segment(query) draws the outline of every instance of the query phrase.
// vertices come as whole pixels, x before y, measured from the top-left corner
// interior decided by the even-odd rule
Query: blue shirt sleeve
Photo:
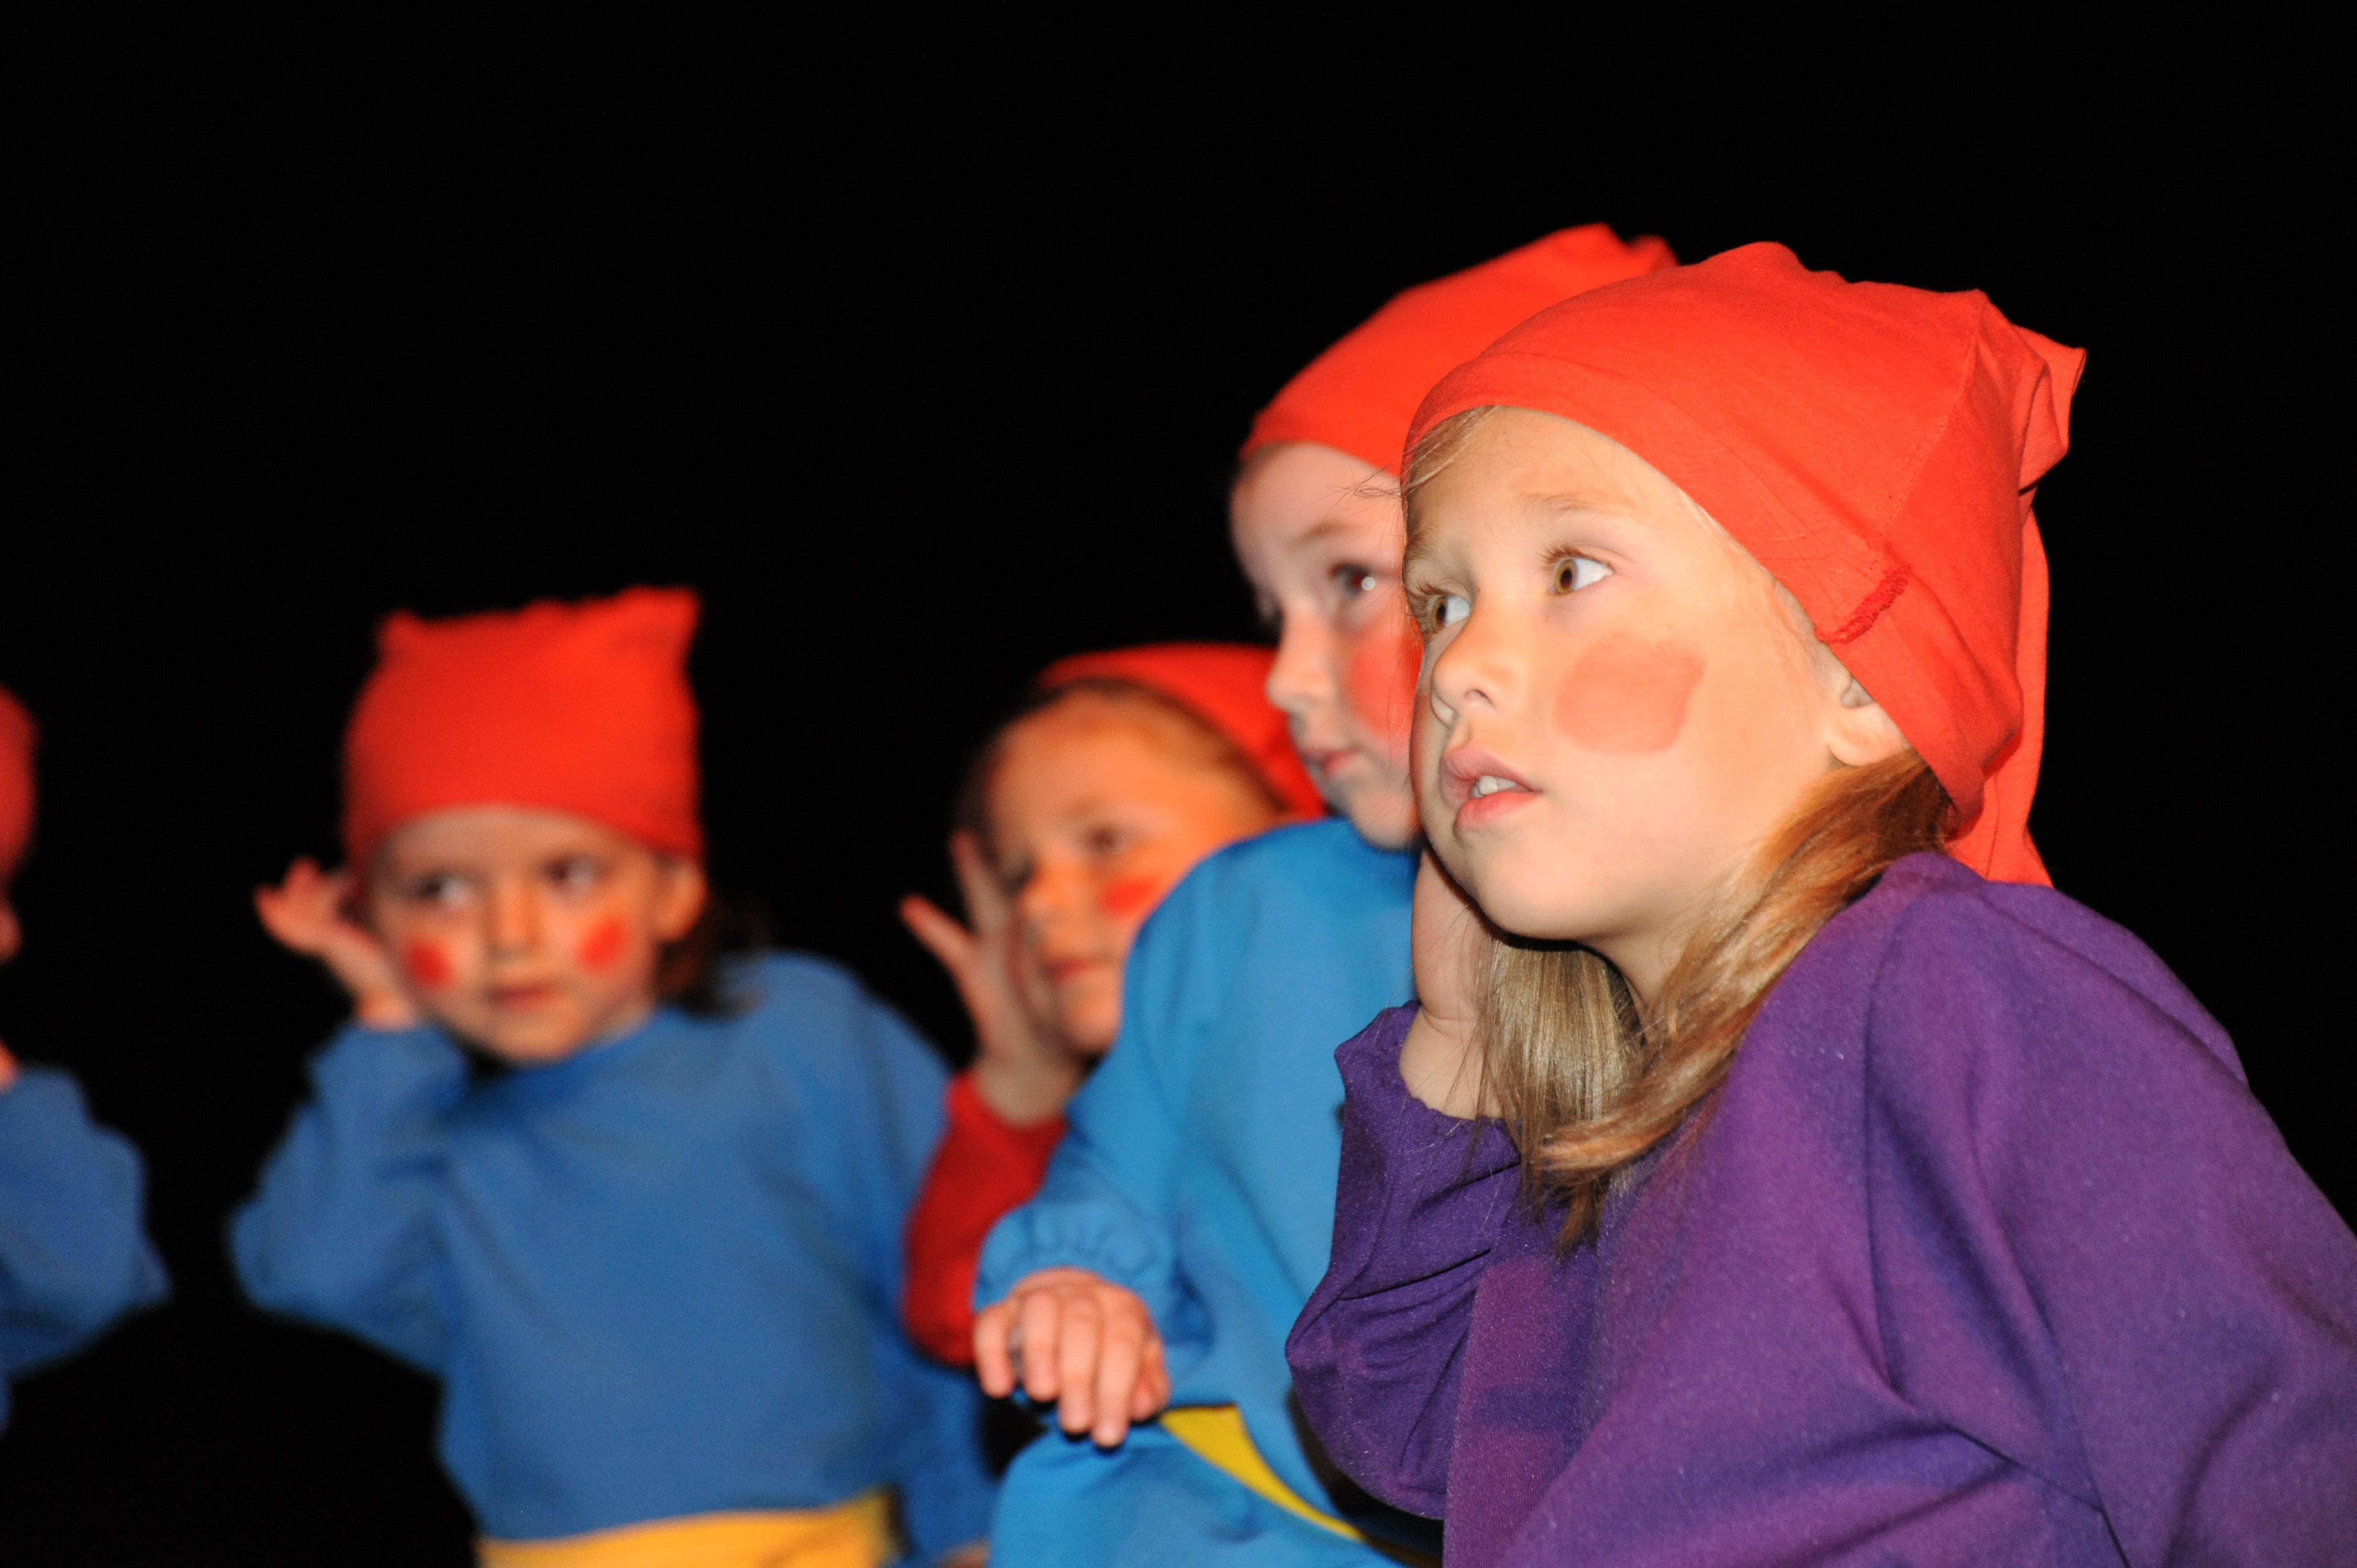
[[[1026,1275],[1055,1266],[1083,1269],[1135,1292],[1145,1301],[1164,1337],[1175,1344],[1186,1335],[1192,1308],[1172,1248],[1178,1172],[1185,1147],[1180,1127],[1196,1038],[1216,1012],[1218,986],[1204,983],[1221,970],[1215,920],[1217,862],[1190,874],[1150,918],[1134,945],[1125,975],[1123,1020],[1115,1047],[1067,1109],[1069,1132],[1054,1156],[1039,1195],[995,1226],[981,1258],[975,1297],[977,1307],[1003,1299]]]
[[[909,1341],[898,1313],[904,1258],[900,1234],[942,1132],[947,1071],[940,1058],[898,1014],[861,991],[850,977],[817,961],[780,956],[769,959],[759,979],[773,1006],[790,995],[806,1026],[814,1012],[841,1012],[824,1032],[852,1043],[849,1051],[795,1054],[796,1069],[841,1076],[813,1088],[828,1147],[806,1165],[813,1179],[830,1184],[839,1223],[855,1246],[866,1279],[869,1329],[893,1437],[892,1468],[915,1561],[922,1564],[986,1535],[996,1488],[985,1467],[980,1439],[981,1398],[970,1376],[930,1363]]]
[[[302,1108],[264,1168],[257,1193],[232,1218],[231,1248],[238,1276],[252,1300],[267,1309],[349,1332],[428,1372],[442,1372],[450,1336],[435,1213],[447,1146],[448,1117],[468,1092],[468,1073],[460,1050],[436,1029],[378,1030],[348,1024],[312,1064],[313,1100]]]
[[[143,1225],[144,1174],[139,1155],[125,1139],[91,1122],[78,1086],[68,1073],[27,1066],[12,1087],[0,1093],[0,1375],[11,1377],[80,1348],[121,1317],[166,1297],[169,1282]]]

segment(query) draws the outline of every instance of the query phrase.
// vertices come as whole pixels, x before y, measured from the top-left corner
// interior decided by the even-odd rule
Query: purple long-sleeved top
[[[1989,884],[1953,862],[1925,854],[1899,863],[1873,893],[1827,925],[1775,987],[1696,1133],[1664,1144],[1614,1190],[1593,1243],[1557,1257],[1555,1222],[1517,1206],[1518,1160],[1501,1131],[1445,1118],[1407,1095],[1396,1062],[1413,1009],[1392,1010],[1338,1053],[1348,1093],[1332,1263],[1287,1347],[1300,1400],[1332,1457],[1371,1493],[1445,1521],[1450,1568],[1538,1564],[2317,1564],[2357,1562],[2357,1240],[2290,1157],[2218,1026],[2141,942],[2050,889]]]

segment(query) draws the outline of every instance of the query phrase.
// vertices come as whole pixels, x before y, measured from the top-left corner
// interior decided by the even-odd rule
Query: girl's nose
[[[1043,936],[1060,925],[1078,918],[1083,912],[1087,892],[1086,879],[1079,867],[1061,860],[1044,857],[1035,863],[1033,873],[1017,897],[1018,911],[1034,936]]]
[[[1498,706],[1514,685],[1513,660],[1498,615],[1484,615],[1478,607],[1472,608],[1432,663],[1429,680],[1430,703],[1436,717],[1452,726],[1471,709]]]
[[[1334,702],[1336,687],[1331,664],[1331,633],[1313,615],[1304,612],[1286,615],[1278,647],[1265,683],[1265,694],[1272,704],[1289,716],[1298,717]]]
[[[496,878],[491,885],[489,897],[490,946],[495,953],[515,953],[528,951],[537,945],[540,926],[538,904],[532,888],[521,878]]]

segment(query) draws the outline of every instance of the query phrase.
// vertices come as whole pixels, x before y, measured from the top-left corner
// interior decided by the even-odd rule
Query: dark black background
[[[1648,45],[1643,71],[1574,25],[1542,38],[1475,29],[1351,53],[1153,27],[1083,66],[1072,38],[922,35],[926,62],[837,40],[532,36],[521,25],[361,38],[231,26],[101,29],[16,53],[5,168],[10,433],[0,567],[0,673],[43,725],[39,840],[16,890],[28,943],[0,982],[0,1036],[26,1058],[66,1063],[151,1161],[152,1219],[178,1296],[75,1363],[27,1379],[0,1451],[0,1558],[16,1562],[462,1563],[468,1522],[430,1457],[431,1387],[351,1344],[258,1318],[233,1294],[220,1238],[339,1010],[326,983],[263,940],[247,895],[296,853],[331,854],[338,735],[378,617],[395,606],[444,614],[652,582],[695,585],[708,607],[697,655],[716,879],[768,912],[779,939],[845,960],[956,1052],[954,999],[892,918],[903,889],[944,891],[939,836],[962,757],[1037,666],[1065,651],[1160,638],[1255,635],[1222,525],[1227,465],[1252,412],[1299,363],[1397,289],[1580,220],[1664,235],[1685,258],[1769,238],[1847,276],[1986,290],[2014,319],[2092,352],[2067,460],[2040,493],[2054,582],[2050,743],[2035,830],[2061,886],[2148,939],[2236,1035],[2258,1093],[2345,1214],[2357,1195],[2336,1112],[2330,918],[2347,865],[2322,719],[2338,708],[2342,585],[2319,558],[2339,410],[2316,385],[2343,348],[2336,298],[2348,253],[2293,40],[2100,39],[2064,58],[1994,12],[1949,38],[1803,77],[1773,49],[1713,71]]]

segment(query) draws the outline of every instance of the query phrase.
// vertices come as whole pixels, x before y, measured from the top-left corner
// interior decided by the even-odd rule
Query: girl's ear
[[[1835,760],[1844,767],[1861,767],[1883,761],[1907,748],[1910,744],[1889,714],[1855,678],[1849,677],[1828,722],[1827,746]]]
[[[708,896],[708,886],[703,867],[695,862],[666,855],[660,858],[658,889],[653,921],[654,934],[659,943],[674,942],[687,935],[702,914]]]

